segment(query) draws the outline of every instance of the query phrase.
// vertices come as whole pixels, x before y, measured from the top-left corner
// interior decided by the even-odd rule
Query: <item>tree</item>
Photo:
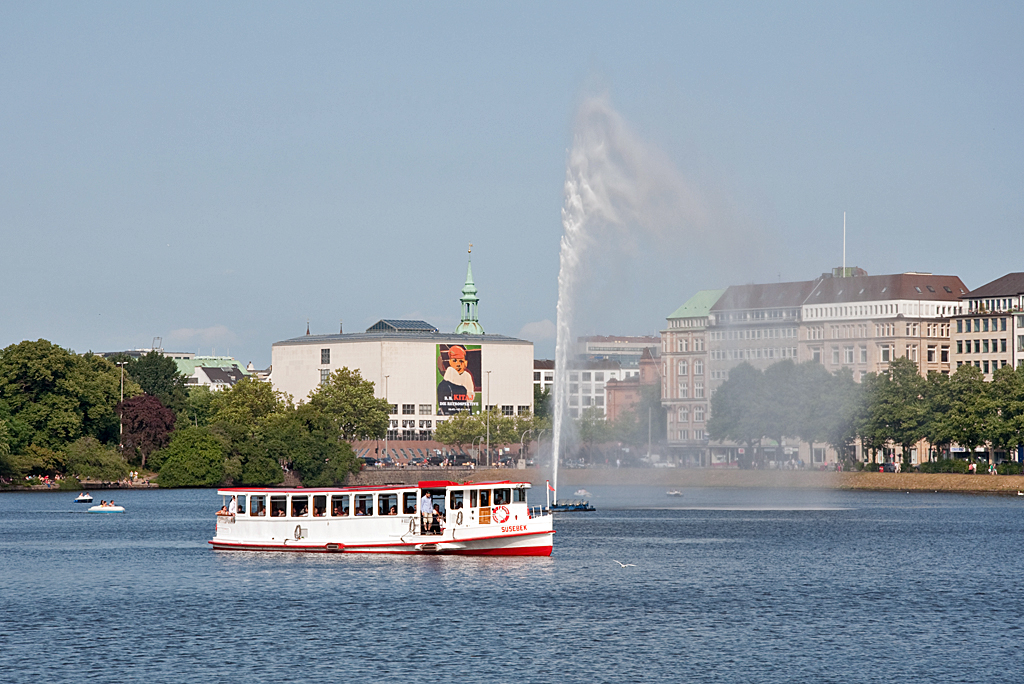
[[[49,448],[60,448],[83,435],[93,436],[105,443],[116,443],[119,432],[119,421],[115,407],[120,397],[120,369],[105,359],[89,354],[80,356],[43,340],[22,342],[0,350],[0,400],[12,437],[10,445],[12,450],[21,454],[30,443]],[[125,396],[130,397],[142,391],[136,384],[128,380],[125,385]]]
[[[717,389],[711,400],[711,416],[707,423],[708,432],[710,437],[717,440],[729,439],[747,445],[747,451],[751,452],[754,444],[759,443],[764,433],[759,413],[758,398],[761,394],[762,373],[745,361],[732,369],[727,380]],[[741,460],[741,467],[752,467],[752,454],[748,453]]]
[[[550,386],[541,390],[541,385],[535,383],[534,388],[534,415],[550,419],[552,416],[552,405],[553,398]]]
[[[989,386],[989,392],[993,406],[992,424],[990,428],[990,440],[993,445],[1009,451],[1024,442],[1024,366],[1004,366],[993,373],[992,381]]]
[[[137,456],[141,468],[145,468],[148,456],[154,451],[166,446],[174,429],[176,417],[172,410],[164,406],[156,396],[145,394],[126,400],[118,405],[124,430],[122,438],[123,453],[134,462]]]
[[[314,417],[318,428],[329,430],[340,440],[365,439],[377,439],[385,437],[389,423],[389,406],[387,400],[374,397],[374,384],[362,378],[360,372],[344,367],[330,374],[327,380],[309,394],[308,406]]]
[[[870,407],[864,430],[883,439],[903,446],[904,461],[909,462],[910,448],[923,438],[927,430],[927,406],[924,395],[926,388],[925,379],[918,374],[917,364],[901,356],[891,362],[887,371],[879,375],[871,385]]]
[[[612,437],[612,426],[605,418],[603,411],[595,406],[585,409],[580,417],[576,422],[577,433],[581,442],[588,446],[588,454],[592,452],[594,445],[610,441]]]
[[[141,388],[147,394],[158,398],[163,405],[175,411],[182,411],[185,407],[187,399],[186,377],[179,372],[176,361],[154,350],[141,357],[129,360],[125,369],[128,374]]]
[[[129,469],[117,451],[111,447],[102,444],[93,437],[82,437],[69,445],[66,464],[66,472],[79,480],[84,479],[107,481],[116,481],[126,477]]]
[[[434,432],[434,436],[437,441],[443,444],[456,447],[461,451],[464,444],[471,444],[479,438],[485,438],[486,428],[479,416],[463,411],[452,415],[443,421],[439,421]]]
[[[160,487],[209,487],[221,483],[224,477],[224,450],[222,442],[204,428],[187,428],[175,432],[167,448],[158,453],[160,457],[153,459],[162,462],[158,478]]]
[[[290,397],[279,391],[275,390],[271,384],[249,377],[240,379],[232,388],[210,394],[208,423],[226,422],[246,426],[254,429],[265,421],[271,415],[292,408]]]
[[[976,447],[982,445],[990,434],[990,428],[994,414],[994,406],[981,370],[970,364],[965,364],[957,369],[950,377],[949,384],[948,412],[943,416],[937,427],[937,438],[943,443],[956,443],[968,450],[968,455],[972,455]]]

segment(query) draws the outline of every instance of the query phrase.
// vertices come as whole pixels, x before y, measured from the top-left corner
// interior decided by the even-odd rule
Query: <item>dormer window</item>
[[[930,285],[926,286],[926,288],[929,292],[934,293],[935,293],[935,289],[931,286]]]
[[[951,288],[948,286],[944,286],[944,289],[946,292],[951,294],[952,292]]]
[[[920,287],[919,286],[915,286],[915,289],[917,293],[922,293],[922,291]]]

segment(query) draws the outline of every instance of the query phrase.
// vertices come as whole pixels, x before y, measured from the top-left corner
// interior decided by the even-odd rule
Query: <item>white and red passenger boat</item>
[[[217,491],[228,500],[233,497],[232,514],[217,514],[216,536],[209,542],[215,549],[267,551],[549,556],[553,550],[553,517],[538,506],[529,508],[526,494],[530,483],[506,481],[457,484],[449,481],[422,481],[415,485],[397,485],[330,488],[228,488]],[[435,515],[422,514],[424,509],[437,510]]]

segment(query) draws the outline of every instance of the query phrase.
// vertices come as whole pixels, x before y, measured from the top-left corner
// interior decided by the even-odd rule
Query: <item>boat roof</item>
[[[499,485],[520,486],[528,488],[532,486],[529,482],[514,481],[510,480],[460,483],[446,480],[432,480],[430,481],[420,481],[415,484],[390,483],[382,485],[369,485],[305,488],[301,487],[288,488],[259,486],[253,487],[231,487],[218,489],[218,494],[269,493],[285,494],[292,493],[332,493],[343,492],[392,491],[415,489],[438,489],[452,487],[483,487]]]

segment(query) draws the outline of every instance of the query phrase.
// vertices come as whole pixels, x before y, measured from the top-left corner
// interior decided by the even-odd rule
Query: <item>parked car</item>
[[[885,463],[880,465],[879,472],[890,472],[894,473],[897,472],[896,463]]]

